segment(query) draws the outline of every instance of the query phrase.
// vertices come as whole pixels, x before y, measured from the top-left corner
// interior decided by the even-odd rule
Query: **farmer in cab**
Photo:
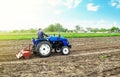
[[[43,32],[41,28],[39,28],[38,31],[37,36],[38,34],[38,39],[40,39],[44,38],[44,36],[48,37],[48,35]]]

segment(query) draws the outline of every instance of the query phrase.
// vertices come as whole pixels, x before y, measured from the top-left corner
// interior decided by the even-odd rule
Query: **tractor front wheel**
[[[55,52],[58,53],[62,52],[61,51],[61,48],[55,48]]]
[[[47,57],[51,55],[51,50],[52,48],[50,43],[46,41],[42,41],[44,42],[40,42],[37,47],[37,51],[41,57]]]
[[[62,53],[63,55],[67,55],[71,52],[70,51],[69,47],[65,46],[63,46],[62,49]]]

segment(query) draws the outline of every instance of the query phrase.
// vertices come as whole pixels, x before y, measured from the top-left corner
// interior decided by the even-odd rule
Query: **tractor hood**
[[[69,46],[67,47],[71,48],[71,46],[67,39],[63,37],[50,36],[48,39],[51,43],[52,42],[63,41],[61,42],[65,45],[63,46]]]
[[[66,41],[67,41],[67,39],[63,37],[51,36],[49,38],[50,41],[54,42],[59,40]]]

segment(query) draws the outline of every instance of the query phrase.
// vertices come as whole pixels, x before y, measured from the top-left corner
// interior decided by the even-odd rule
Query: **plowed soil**
[[[120,37],[97,37],[93,38],[78,38],[68,39],[72,45],[71,52],[69,55],[63,55],[56,53],[51,53],[53,54],[49,57],[45,58],[41,58],[38,56],[36,56],[32,55],[32,58],[23,60],[18,60],[15,55],[16,55],[16,53],[24,47],[28,46],[28,44],[31,44],[31,40],[12,40],[0,41],[0,77],[120,77]]]

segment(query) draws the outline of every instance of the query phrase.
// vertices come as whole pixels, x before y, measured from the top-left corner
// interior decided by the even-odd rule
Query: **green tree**
[[[60,31],[61,32],[65,32],[67,30],[64,28],[63,27],[61,24],[57,23],[56,24],[52,24],[50,25],[46,28],[44,30],[48,32],[56,32]]]
[[[11,32],[15,33],[19,32],[19,30],[14,30]]]
[[[109,30],[112,32],[119,32],[119,28],[114,26]]]
[[[55,28],[53,24],[49,25],[47,28],[43,29],[48,32],[54,32],[55,31],[54,27]]]
[[[109,29],[102,28],[98,30],[100,31],[98,32],[107,32],[108,30]]]
[[[23,33],[27,31],[23,29],[21,29],[20,32],[24,32]]]
[[[99,29],[98,28],[94,28],[90,31],[95,33],[99,31]]]

